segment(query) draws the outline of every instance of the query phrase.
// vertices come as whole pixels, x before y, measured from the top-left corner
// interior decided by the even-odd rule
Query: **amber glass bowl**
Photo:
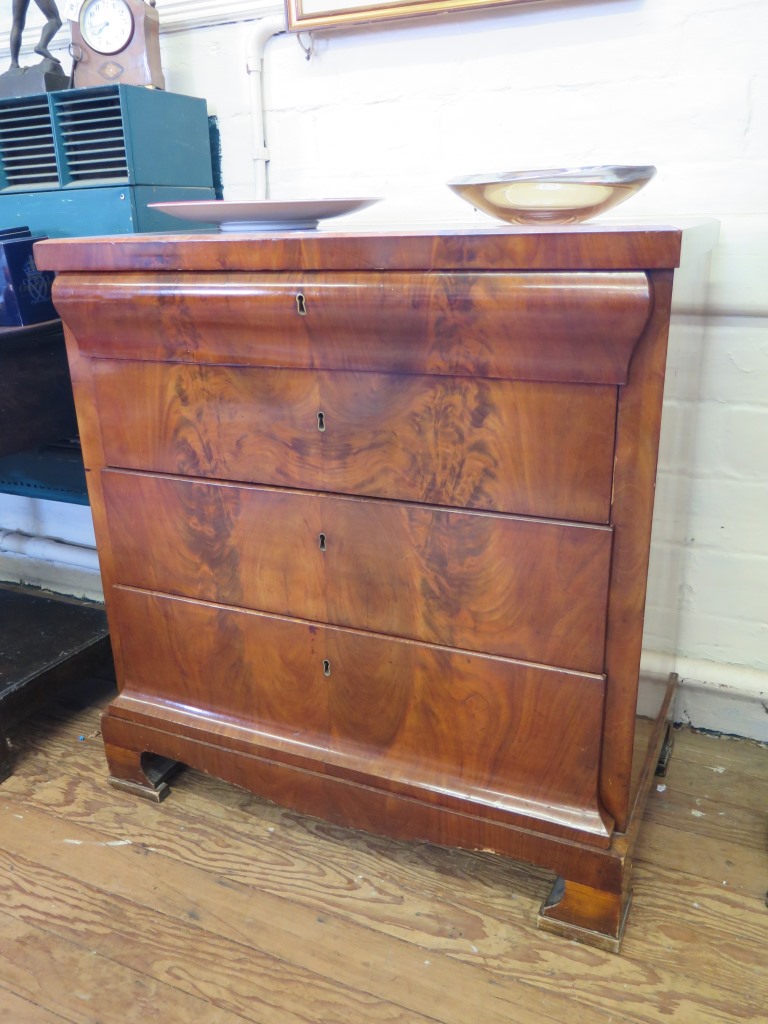
[[[448,182],[448,187],[473,206],[498,219],[515,224],[570,224],[584,221],[614,207],[639,191],[655,174],[656,168],[652,166],[611,166],[587,167],[508,172],[499,174],[481,174],[458,178]]]

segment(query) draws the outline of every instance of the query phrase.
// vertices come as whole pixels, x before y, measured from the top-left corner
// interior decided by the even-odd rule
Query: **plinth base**
[[[70,83],[69,76],[65,73],[61,64],[48,58],[44,58],[39,64],[26,67],[11,68],[0,76],[0,98],[7,98],[20,97],[67,89]]]

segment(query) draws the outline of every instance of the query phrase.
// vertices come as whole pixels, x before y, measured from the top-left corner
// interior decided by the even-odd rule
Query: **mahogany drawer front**
[[[452,511],[385,501],[206,483],[109,471],[103,474],[103,486],[118,583],[488,653],[589,672],[602,672],[612,532],[609,528],[516,518],[485,513]]]
[[[653,308],[650,286],[645,273],[371,273],[343,274],[152,274],[82,275],[57,281],[56,303],[84,355],[100,357],[321,369],[620,384],[626,382],[631,355]],[[99,317],[92,317],[92,287],[97,280],[100,296]]]
[[[602,677],[570,673],[373,635],[116,587],[110,596],[121,627],[121,651],[124,668],[124,697],[151,695],[153,704],[192,708],[210,722],[242,723],[278,761],[317,762],[315,770],[354,774],[376,786],[377,781],[430,788],[437,799],[466,798],[498,814],[510,809],[534,810],[540,802],[552,818],[573,808],[595,808],[604,684]]]
[[[118,467],[371,496],[588,522],[608,522],[610,513],[617,393],[615,387],[480,380],[463,378],[299,371],[97,360],[93,369],[106,461]]]

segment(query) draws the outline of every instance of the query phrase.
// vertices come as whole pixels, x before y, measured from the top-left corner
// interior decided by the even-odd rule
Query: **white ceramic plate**
[[[209,200],[148,203],[149,207],[183,220],[216,225],[223,231],[235,232],[312,229],[322,220],[359,211],[379,201],[375,198],[355,198],[351,199],[335,199],[276,201],[267,200],[247,201]]]

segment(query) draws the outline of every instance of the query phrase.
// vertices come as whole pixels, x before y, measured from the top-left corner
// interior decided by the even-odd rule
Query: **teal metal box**
[[[212,230],[209,224],[182,223],[177,219],[147,208],[148,203],[173,201],[208,200],[215,198],[213,190],[165,186],[111,186],[98,188],[0,194],[0,225],[11,227],[21,224],[29,225],[34,234],[44,234],[50,237],[77,237],[85,235],[102,235],[185,230]]]
[[[206,101],[202,99],[133,86],[113,85],[90,89],[68,90],[34,96],[0,100],[0,191],[92,187],[104,184],[161,185],[212,188],[213,184]]]
[[[203,99],[132,86],[109,85],[88,89],[78,89],[0,100],[0,228],[24,223],[34,232],[54,237],[178,229],[178,222],[146,209],[148,202],[215,198],[207,107]]]

